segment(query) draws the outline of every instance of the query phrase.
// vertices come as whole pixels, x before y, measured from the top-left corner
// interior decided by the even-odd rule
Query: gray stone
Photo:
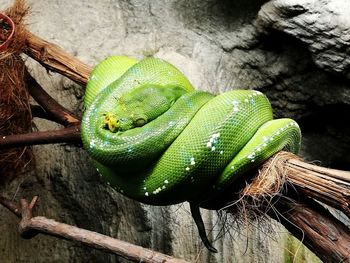
[[[330,1],[324,0],[319,1],[307,0],[276,0],[266,3],[260,10],[258,16],[257,23],[262,30],[271,29],[279,30],[289,34],[307,44],[308,47],[317,66],[331,72],[343,74],[350,79],[350,60],[349,56],[350,50],[350,2],[341,0],[334,0]]]

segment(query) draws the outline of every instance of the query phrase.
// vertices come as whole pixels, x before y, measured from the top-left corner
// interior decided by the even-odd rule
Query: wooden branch
[[[80,120],[71,112],[62,106],[45,91],[29,73],[27,73],[27,80],[30,94],[34,99],[46,112],[49,118],[65,126],[68,126],[80,124]]]
[[[39,197],[35,196],[34,196],[30,204],[28,203],[26,199],[22,199],[20,200],[21,210],[21,215],[22,219],[20,222],[19,227],[19,231],[21,236],[26,239],[30,239],[34,237],[38,234],[38,230],[37,232],[34,228],[27,227],[30,225],[33,214],[32,211]]]
[[[281,197],[275,204],[274,209],[268,210],[268,215],[272,218],[283,224],[292,234],[300,240],[324,262],[332,262],[336,263],[343,262],[349,262],[350,258],[350,230],[342,223],[329,213],[326,209],[316,202],[308,198],[304,198],[302,201],[298,201],[284,197]]]
[[[288,181],[290,183],[301,193],[314,198],[341,211],[350,218],[350,172],[343,171],[316,166],[304,162],[296,158],[292,158],[285,161],[283,166],[285,167]]]
[[[6,198],[2,196],[0,196],[0,204],[7,208],[9,210],[13,213],[18,217],[21,217],[21,211],[19,206],[12,201],[7,198]]]
[[[184,263],[188,261],[179,259],[135,245],[116,239],[94,232],[82,229],[72,226],[54,221],[54,220],[43,217],[35,217],[27,221],[22,221],[21,225],[22,231],[22,235],[27,232],[30,232],[34,230],[44,234],[72,241],[77,241],[87,246],[110,253],[118,255],[124,258],[138,262],[161,263],[169,262],[170,263]]]
[[[56,237],[70,241],[80,242],[84,245],[113,254],[115,254],[122,257],[136,262],[155,263],[186,263],[187,261],[179,259],[154,251],[116,239],[94,232],[57,222],[57,221],[43,217],[32,217],[32,211],[38,199],[36,195],[29,204],[25,199],[20,199],[20,208],[13,202],[4,197],[0,196],[0,203],[6,207],[17,216],[22,218],[19,224],[19,230],[22,237],[28,239],[35,237],[39,233]]]
[[[0,147],[4,149],[16,147],[37,145],[41,144],[64,143],[70,143],[79,144],[81,143],[80,132],[80,120],[71,112],[61,105],[46,92],[28,72],[26,72],[26,76],[28,83],[29,91],[32,96],[41,106],[31,105],[31,110],[33,110],[34,116],[44,118],[59,123],[69,128],[51,131],[42,131],[23,134],[19,134],[3,136],[0,139]]]
[[[46,68],[62,74],[81,85],[85,85],[88,78],[92,70],[92,68],[84,64],[77,59],[67,53],[57,45],[48,42],[35,35],[28,31],[27,33],[28,37],[26,43],[25,53],[37,61],[41,64]]]
[[[35,105],[31,104],[30,107],[33,119],[34,117],[44,119],[51,121],[56,122],[56,119],[51,116],[53,115],[49,115],[40,105]]]
[[[241,204],[250,207],[251,205],[251,210],[257,210],[261,214],[266,212],[270,217],[277,220],[285,226],[294,236],[298,238],[320,258],[326,262],[344,262],[350,260],[350,229],[338,220],[332,215],[322,206],[313,199],[330,205],[342,211],[349,217],[349,192],[350,172],[343,171],[321,167],[304,162],[296,155],[282,151],[269,159],[262,167],[257,177],[242,191],[241,199]]]
[[[281,151],[269,159],[262,167],[258,176],[253,181],[253,182],[244,189],[242,195],[246,195],[252,198],[258,199],[265,195],[270,195],[274,193],[279,193],[284,184],[293,186],[298,192],[331,206],[341,211],[350,218],[350,172],[326,168],[306,163],[297,156],[291,153]]]
[[[0,148],[2,149],[16,147],[36,145],[44,144],[63,143],[81,144],[80,130],[80,126],[76,125],[70,127],[59,130],[49,131],[43,131],[35,132],[24,134],[20,134],[4,136],[0,137]]]

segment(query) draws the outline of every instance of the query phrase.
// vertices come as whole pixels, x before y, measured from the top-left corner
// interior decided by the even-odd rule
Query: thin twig
[[[64,143],[80,144],[81,142],[80,130],[80,126],[76,125],[77,126],[73,126],[59,130],[34,132],[25,134],[21,134],[11,135],[0,137],[0,148],[2,149],[16,147],[35,145],[43,144]]]
[[[39,198],[38,196],[34,196],[32,200],[29,205],[29,209],[32,210],[36,204]]]
[[[50,115],[39,105],[35,105],[31,104],[30,106],[33,119],[34,117],[44,119],[55,122],[57,121]]]
[[[71,112],[62,106],[45,91],[28,72],[27,76],[29,91],[30,94],[34,99],[46,112],[50,119],[65,126],[75,125],[80,123],[79,119]]]
[[[3,196],[0,196],[0,204],[7,208],[9,210],[18,217],[21,217],[21,210],[19,206],[14,202],[7,198]]]
[[[135,245],[94,232],[66,224],[58,222],[54,220],[43,217],[33,217],[33,213],[32,211],[38,199],[36,195],[30,203],[25,199],[20,199],[21,209],[13,202],[4,197],[0,196],[0,203],[6,207],[17,216],[22,218],[19,224],[19,230],[22,237],[28,239],[32,238],[38,234],[43,234],[52,236],[71,241],[79,242],[87,246],[110,253],[118,255],[122,257],[136,262],[155,263],[186,263],[187,261],[169,256],[158,252]]]

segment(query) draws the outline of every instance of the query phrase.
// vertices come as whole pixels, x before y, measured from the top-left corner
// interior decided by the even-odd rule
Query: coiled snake
[[[105,60],[95,67],[88,81],[84,101],[86,108],[82,121],[81,134],[84,147],[92,158],[95,165],[104,179],[119,192],[141,202],[154,205],[170,205],[186,201],[190,203],[191,211],[204,243],[209,250],[216,251],[208,241],[198,207],[213,209],[218,208],[219,195],[246,172],[257,167],[274,154],[282,149],[297,153],[299,149],[301,136],[297,123],[290,119],[273,119],[271,106],[266,96],[255,90],[234,90],[215,96],[209,93],[195,90],[185,76],[173,66],[163,60],[155,58],[146,58],[138,62],[131,58],[123,56],[113,56]]]

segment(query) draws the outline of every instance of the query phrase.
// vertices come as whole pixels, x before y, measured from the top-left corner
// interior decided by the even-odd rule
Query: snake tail
[[[201,239],[204,245],[209,251],[213,253],[217,253],[218,252],[216,248],[212,245],[207,236],[203,220],[200,212],[200,208],[199,205],[192,202],[190,202],[190,209],[192,217],[196,225]]]

